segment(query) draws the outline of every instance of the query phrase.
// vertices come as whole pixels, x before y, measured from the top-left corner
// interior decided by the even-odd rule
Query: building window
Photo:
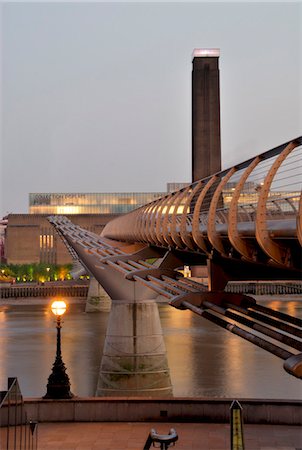
[[[49,250],[53,248],[54,246],[54,239],[53,235],[46,234],[42,234],[41,236],[40,234],[40,249],[43,250]]]

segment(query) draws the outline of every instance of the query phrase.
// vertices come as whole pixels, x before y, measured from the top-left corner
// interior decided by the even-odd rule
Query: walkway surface
[[[228,424],[188,423],[102,423],[40,423],[38,431],[39,443],[39,450],[129,450],[143,450],[149,432],[152,427],[160,434],[168,434],[170,428],[174,428],[178,433],[179,439],[175,446],[175,450],[223,450],[230,449],[230,428]],[[302,428],[298,426],[254,425],[244,425],[244,432],[245,450],[302,450]]]

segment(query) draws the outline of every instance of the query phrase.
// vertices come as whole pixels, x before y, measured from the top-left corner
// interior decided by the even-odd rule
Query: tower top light
[[[193,59],[196,57],[219,57],[220,55],[220,49],[218,48],[196,48],[193,50],[192,59]]]

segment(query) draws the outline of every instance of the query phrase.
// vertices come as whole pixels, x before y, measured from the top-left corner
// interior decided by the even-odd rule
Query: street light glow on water
[[[159,309],[167,351],[174,396],[179,397],[253,398],[282,399],[302,399],[302,382],[285,372],[282,360],[267,352],[188,311],[177,310],[165,304],[160,304]],[[0,389],[6,389],[7,377],[17,377],[24,397],[40,397],[44,394],[50,367],[55,355],[56,334],[54,327],[54,317],[48,305],[42,306],[0,306]],[[109,313],[84,313],[84,305],[69,305],[68,310],[64,317],[64,326],[62,330],[62,354],[69,376],[73,393],[78,396],[94,396],[97,384]],[[302,318],[302,300],[282,300],[276,296],[262,304]]]

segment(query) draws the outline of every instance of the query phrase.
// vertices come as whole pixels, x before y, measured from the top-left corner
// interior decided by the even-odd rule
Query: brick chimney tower
[[[215,173],[221,170],[221,150],[220,127],[220,103],[219,80],[219,67],[218,62],[220,53],[220,49],[194,49],[193,54],[192,85],[192,183]]]

